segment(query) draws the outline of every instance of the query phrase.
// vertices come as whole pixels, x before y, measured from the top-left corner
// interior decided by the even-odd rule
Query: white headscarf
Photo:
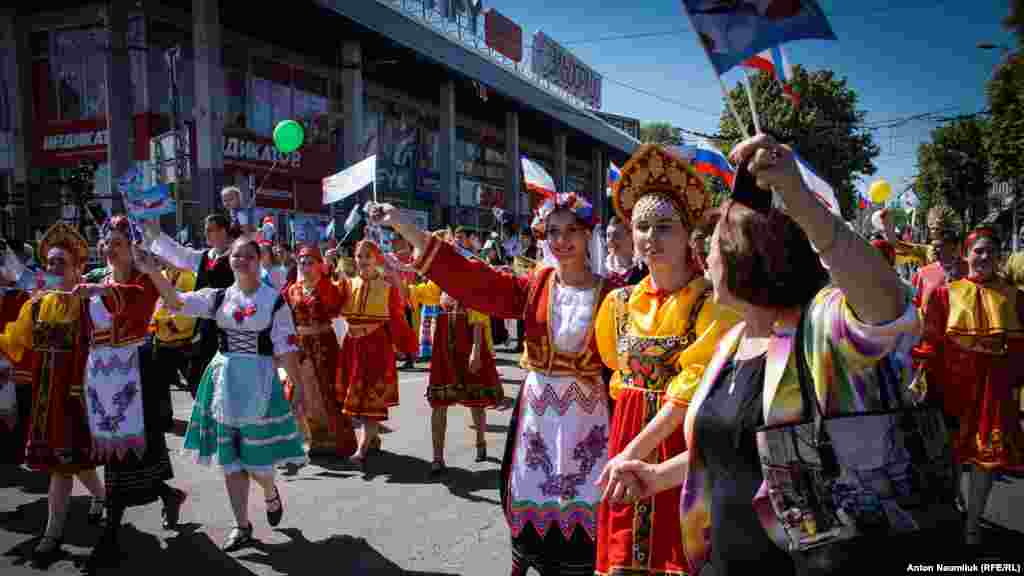
[[[595,226],[592,232],[590,241],[588,244],[588,256],[591,271],[596,275],[604,277],[607,271],[603,255],[605,251],[604,239]],[[547,239],[539,242],[543,257],[541,264],[542,266],[555,268],[557,270],[561,267],[550,248]]]

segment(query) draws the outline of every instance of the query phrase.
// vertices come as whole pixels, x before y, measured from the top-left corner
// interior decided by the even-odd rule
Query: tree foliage
[[[880,153],[871,133],[862,129],[865,112],[857,109],[858,95],[848,86],[845,78],[838,78],[829,70],[809,72],[799,66],[794,66],[792,83],[800,97],[799,109],[783,96],[781,86],[771,75],[762,72],[751,76],[750,83],[762,130],[769,132],[794,147],[819,175],[833,186],[845,218],[850,220],[855,213],[856,183],[862,178],[878,171],[872,160]],[[738,114],[748,125],[748,130],[753,134],[753,124],[745,88],[741,85],[730,91],[729,97]],[[744,137],[727,107],[720,117],[720,131],[730,148]]]
[[[1010,0],[1010,8],[1008,16],[1003,21],[1003,26],[1014,32],[1020,45],[1024,48],[1024,0]]]
[[[922,143],[917,150],[919,172],[917,180],[917,186],[928,200],[924,209],[939,204],[946,204],[962,216],[965,226],[970,227],[982,221],[987,215],[985,203],[990,175],[989,163],[985,146],[988,123],[977,117],[957,121],[934,129],[930,135],[930,142]]]
[[[667,122],[649,122],[641,125],[640,132],[640,140],[645,143],[650,143],[668,146],[677,146],[682,144],[681,130],[673,127]]]

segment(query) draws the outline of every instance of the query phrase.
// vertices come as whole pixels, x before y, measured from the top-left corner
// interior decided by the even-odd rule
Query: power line
[[[669,103],[674,104],[686,109],[711,116],[719,116],[719,112],[713,112],[687,104],[681,101],[666,97],[656,93],[632,86],[626,83],[610,78],[607,76],[603,76],[603,79],[615,84],[634,91],[663,101]]]

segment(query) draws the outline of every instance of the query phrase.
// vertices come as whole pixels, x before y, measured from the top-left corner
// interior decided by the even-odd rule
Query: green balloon
[[[300,123],[293,120],[283,120],[276,125],[273,134],[273,138],[276,149],[283,154],[288,154],[300,148],[304,139],[304,131]]]

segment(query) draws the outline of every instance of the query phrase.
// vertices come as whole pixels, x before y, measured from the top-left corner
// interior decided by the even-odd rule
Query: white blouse
[[[245,294],[236,284],[226,289],[223,302],[219,310],[213,310],[217,289],[207,288],[191,292],[179,292],[178,297],[183,302],[182,315],[215,320],[220,328],[235,331],[260,332],[271,326],[270,335],[275,356],[297,351],[296,330],[291,308],[286,304],[282,306],[273,314],[273,307],[281,293],[260,282],[259,288],[253,294]]]
[[[560,351],[567,353],[577,353],[581,351],[591,324],[596,288],[582,289],[566,286],[555,282],[552,289],[551,316],[551,328],[554,346]]]

